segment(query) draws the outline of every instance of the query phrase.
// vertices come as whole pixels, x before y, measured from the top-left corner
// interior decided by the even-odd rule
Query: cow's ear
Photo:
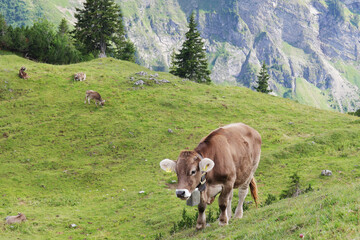
[[[168,159],[165,159],[160,162],[160,166],[163,170],[167,172],[171,172],[171,171],[175,172],[176,162],[172,160]]]
[[[201,160],[199,164],[199,167],[202,172],[208,172],[212,170],[215,164],[212,160],[208,158],[205,158]]]

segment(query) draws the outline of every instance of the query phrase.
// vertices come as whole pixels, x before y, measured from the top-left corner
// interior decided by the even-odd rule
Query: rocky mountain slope
[[[242,85],[248,87],[253,87],[261,62],[265,61],[272,76],[271,87],[277,95],[294,99],[307,104],[327,109],[336,109],[340,111],[352,111],[358,108],[360,103],[359,92],[359,72],[357,68],[359,31],[357,24],[352,21],[360,11],[358,4],[348,1],[340,4],[344,15],[343,19],[330,11],[330,2],[318,1],[281,1],[271,0],[231,1],[179,0],[170,1],[165,4],[161,1],[138,1],[134,0],[122,2],[123,9],[133,9],[125,12],[129,34],[137,46],[141,63],[158,70],[166,70],[169,65],[169,57],[172,51],[180,47],[186,27],[186,18],[192,11],[196,12],[199,24],[199,29],[206,42],[212,71],[212,78],[216,83],[223,84]]]
[[[187,17],[192,11],[196,12],[200,30],[206,43],[212,75],[212,79],[215,83],[253,87],[260,64],[264,61],[268,66],[272,79],[270,85],[276,95],[293,99],[303,103],[325,109],[335,109],[343,112],[357,110],[360,106],[359,88],[360,84],[360,72],[358,65],[360,47],[359,42],[360,38],[359,23],[360,4],[355,1],[347,0],[340,1],[334,0],[325,1],[321,0],[292,0],[288,1],[274,0],[220,0],[123,0],[117,1],[122,7],[129,36],[136,46],[138,52],[137,57],[140,64],[155,70],[167,71],[170,63],[170,56],[173,51],[179,49],[184,38],[184,34],[187,30]],[[74,6],[78,6],[84,0],[75,0],[68,2],[66,6],[60,6],[62,2],[58,2],[57,9],[72,22]]]

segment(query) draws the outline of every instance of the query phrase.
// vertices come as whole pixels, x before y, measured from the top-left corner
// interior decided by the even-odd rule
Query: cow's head
[[[177,161],[166,159],[163,160],[159,163],[162,169],[168,172],[172,171],[176,173],[178,178],[178,189],[176,189],[176,195],[183,200],[188,199],[191,195],[191,194],[199,184],[203,173],[211,171],[214,166],[214,162],[208,158],[201,158],[199,154],[194,151],[182,151],[179,156]]]
[[[104,106],[105,102],[105,100],[101,100],[100,102],[101,106]]]

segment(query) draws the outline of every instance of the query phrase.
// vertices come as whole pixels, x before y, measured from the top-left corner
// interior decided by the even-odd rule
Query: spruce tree
[[[187,78],[191,80],[195,81],[199,83],[211,83],[210,75],[210,70],[208,69],[208,65],[203,41],[198,30],[197,29],[197,25],[195,21],[194,11],[189,18],[189,29],[185,36],[186,38],[179,53],[175,53],[172,57],[172,61],[170,71],[170,73],[183,78]]]
[[[83,10],[76,8],[77,13],[75,15],[77,21],[74,32],[75,38],[83,44],[88,53],[99,53],[99,57],[106,57],[107,49],[115,53],[117,49],[109,49],[109,47],[114,46],[118,49],[126,48],[129,41],[124,41],[121,39],[125,38],[125,30],[123,24],[121,9],[113,0],[86,0]],[[128,52],[126,53],[131,55],[135,53],[135,48],[127,48]]]
[[[8,26],[7,28],[7,24],[5,20],[5,19],[1,13],[0,14],[0,48],[6,47],[4,48],[8,47],[7,34],[8,31],[7,30]]]
[[[272,90],[268,90],[268,81],[270,78],[270,77],[267,70],[265,62],[263,62],[262,67],[258,76],[257,75],[258,81],[257,80],[258,87],[255,87],[255,90],[259,92],[266,93],[272,92]]]
[[[58,30],[58,34],[64,35],[69,33],[69,27],[65,18],[64,17],[61,21],[61,23],[59,25]]]

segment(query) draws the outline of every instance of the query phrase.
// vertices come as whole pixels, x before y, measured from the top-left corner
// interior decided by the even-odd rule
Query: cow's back
[[[198,151],[214,161],[215,165],[214,170],[208,173],[209,177],[215,182],[224,181],[228,178],[235,178],[235,187],[251,181],[250,177],[253,175],[259,162],[260,156],[261,138],[259,133],[254,129],[242,123],[233,123],[235,124],[230,124],[212,131],[209,135],[202,139],[199,145],[196,149]]]

